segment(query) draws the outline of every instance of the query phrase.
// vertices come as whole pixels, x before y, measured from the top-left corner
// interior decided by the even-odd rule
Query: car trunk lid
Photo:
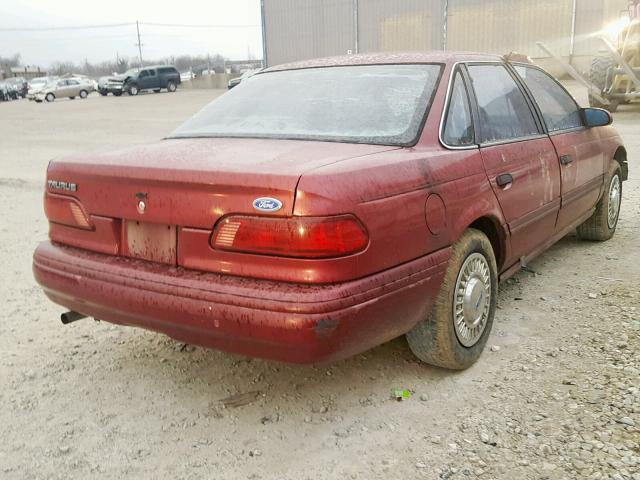
[[[116,219],[122,224],[119,228],[124,254],[169,263],[175,258],[176,245],[168,241],[166,235],[158,235],[157,225],[165,225],[170,235],[174,228],[200,229],[210,231],[219,218],[229,213],[286,216],[293,214],[297,182],[305,171],[349,158],[366,155],[395,148],[387,146],[264,139],[203,139],[169,139],[146,145],[129,147],[107,152],[74,156],[52,161],[49,166],[47,178],[48,192],[56,194],[71,195],[78,199],[88,214],[92,216]],[[256,199],[264,197],[276,199],[283,205],[279,209],[267,212],[256,209],[253,204]],[[151,237],[165,240],[150,243]],[[68,188],[74,184],[73,192]],[[73,236],[73,231],[66,233]]]

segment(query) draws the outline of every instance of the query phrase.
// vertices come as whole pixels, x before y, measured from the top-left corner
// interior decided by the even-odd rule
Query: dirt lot
[[[0,334],[0,478],[75,478],[386,479],[640,479],[640,168],[640,105],[622,107],[614,120],[628,146],[632,177],[624,185],[622,213],[615,238],[603,244],[582,242],[570,235],[531,264],[532,272],[522,272],[501,287],[496,320],[487,350],[476,366],[457,374],[422,365],[411,355],[403,338],[327,368],[290,366],[181,345],[159,334],[86,320],[65,327],[57,320],[63,309],[49,302],[31,278],[31,254],[37,243],[47,237],[41,202],[44,175],[48,159],[73,151],[152,140],[163,136],[218,93],[207,91],[186,91],[170,94],[64,100],[39,105],[25,101],[0,104],[0,257],[4,271],[0,278],[2,307]],[[412,397],[399,403],[390,399],[391,388],[409,388]],[[220,399],[242,393],[245,406],[225,406]]]

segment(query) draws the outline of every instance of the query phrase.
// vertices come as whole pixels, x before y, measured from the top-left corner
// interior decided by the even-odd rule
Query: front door
[[[511,258],[507,259],[507,265],[526,257],[551,238],[555,232],[556,217],[560,206],[560,172],[554,147],[548,136],[544,134],[532,110],[533,106],[527,99],[510,72],[503,63],[489,64],[469,64],[468,71],[476,98],[480,131],[481,153],[488,178],[501,207],[511,235]]]
[[[150,76],[149,70],[142,70],[139,75],[138,78],[137,83],[138,87],[140,90],[144,89],[149,88],[149,74]]]
[[[599,199],[603,185],[605,162],[600,146],[598,132],[594,129],[589,129],[584,126],[577,104],[564,88],[545,72],[533,66],[517,65],[514,68],[532,94],[537,104],[557,153],[560,165],[562,206],[558,216],[557,227],[560,231],[566,229],[590,212]]]

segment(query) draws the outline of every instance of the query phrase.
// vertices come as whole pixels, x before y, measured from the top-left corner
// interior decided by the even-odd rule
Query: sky
[[[5,29],[41,28],[133,23],[139,19],[143,60],[183,54],[221,54],[231,59],[261,58],[260,0],[173,0],[0,0],[0,57],[20,53],[23,65],[37,65],[45,67],[56,61],[82,62],[86,59],[93,63],[120,57],[138,58],[136,25],[128,25],[116,27],[69,30],[10,31]],[[165,24],[226,26],[223,28],[196,28],[149,25],[150,23]]]

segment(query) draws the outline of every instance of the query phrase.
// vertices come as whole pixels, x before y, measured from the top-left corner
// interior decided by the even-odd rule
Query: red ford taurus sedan
[[[412,351],[425,362],[453,369],[467,368],[481,355],[493,323],[498,283],[573,229],[587,240],[607,240],[615,231],[627,169],[626,152],[607,111],[580,107],[558,82],[536,66],[482,54],[418,53],[414,54],[356,55],[284,65],[266,69],[212,102],[165,139],[151,144],[54,160],[49,165],[44,203],[51,237],[34,251],[34,274],[50,299],[71,311],[62,315],[64,323],[87,316],[162,332],[185,342],[254,356],[293,362],[329,361],[349,356],[405,334]]]

